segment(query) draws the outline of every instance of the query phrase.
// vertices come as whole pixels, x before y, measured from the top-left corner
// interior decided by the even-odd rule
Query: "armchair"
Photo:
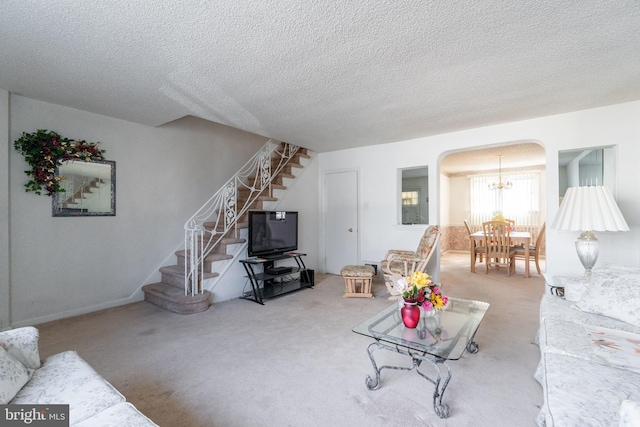
[[[391,295],[390,299],[398,299],[399,293],[394,290],[394,284],[397,279],[410,276],[416,271],[426,272],[427,265],[439,241],[441,234],[438,226],[429,226],[422,237],[416,251],[392,249],[387,252],[384,259],[381,262],[381,268],[384,278],[386,287]]]

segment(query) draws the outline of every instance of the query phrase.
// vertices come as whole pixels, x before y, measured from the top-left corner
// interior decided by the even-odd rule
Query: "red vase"
[[[419,322],[420,318],[420,309],[415,301],[411,302],[407,302],[405,299],[404,305],[401,309],[401,317],[404,324],[407,328],[416,328]]]

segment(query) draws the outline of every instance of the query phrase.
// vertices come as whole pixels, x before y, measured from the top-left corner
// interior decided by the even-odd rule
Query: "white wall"
[[[187,118],[159,128],[153,128],[16,96],[0,90],[0,177],[0,195],[8,193],[9,211],[0,209],[0,262],[9,258],[9,273],[0,269],[0,319],[15,326],[38,323],[141,299],[140,286],[159,278],[158,267],[174,263],[173,251],[181,245],[185,220],[265,143],[266,138],[193,118]],[[640,101],[625,104],[387,144],[318,154],[282,202],[282,208],[302,211],[300,249],[310,254],[309,266],[322,272],[324,252],[317,249],[321,243],[320,178],[327,171],[354,169],[360,172],[360,260],[380,260],[389,248],[416,248],[425,227],[397,225],[397,169],[427,165],[434,179],[429,179],[429,216],[433,224],[457,222],[457,214],[451,212],[448,218],[440,218],[440,203],[449,203],[453,195],[440,194],[439,160],[451,151],[535,139],[545,147],[547,159],[547,217],[550,222],[558,209],[558,150],[617,144],[618,181],[616,198],[631,228],[631,232],[615,234],[598,233],[602,245],[598,263],[611,262],[640,266],[640,200],[635,179],[640,149]],[[54,130],[67,137],[102,143],[107,159],[117,161],[117,217],[79,218],[51,218],[51,198],[24,192],[26,162],[11,146],[22,132],[34,132],[37,128]],[[547,271],[559,274],[576,274],[582,271],[573,244],[575,233],[561,233],[547,229]],[[9,133],[8,141],[2,135],[4,127]],[[9,229],[9,240],[3,236]],[[2,173],[8,169],[8,178]]]
[[[10,269],[11,323],[15,326],[33,324],[130,302],[141,299],[140,286],[159,280],[158,267],[176,263],[173,253],[182,243],[184,222],[247,161],[266,142],[266,138],[202,120],[188,117],[157,128],[145,126],[12,95],[10,112],[0,111],[2,122],[9,122],[10,142],[18,139],[21,133],[44,129],[53,130],[66,137],[101,143],[106,159],[116,161],[116,217],[51,217],[51,197],[25,192],[23,186],[28,178],[24,173],[28,166],[21,155],[11,147],[6,165],[10,171],[9,201],[10,217]]]
[[[423,230],[396,225],[397,169],[428,164],[430,173],[438,179],[430,180],[430,218],[432,224],[457,221],[457,214],[449,213],[449,218],[440,218],[439,206],[442,201],[449,201],[454,195],[440,195],[439,185],[440,177],[438,161],[450,152],[469,148],[503,144],[525,140],[535,140],[545,147],[547,168],[546,177],[546,218],[551,222],[558,208],[558,151],[563,150],[614,144],[618,144],[617,173],[617,201],[632,231],[625,233],[597,233],[602,245],[598,263],[611,262],[636,266],[640,265],[640,202],[636,181],[638,162],[640,155],[640,101],[606,107],[499,125],[387,144],[320,154],[320,171],[344,168],[361,168],[361,250],[363,259],[381,259],[389,248],[415,248]],[[577,233],[558,232],[547,229],[547,272],[559,274],[576,274],[584,271],[575,253],[574,241]]]
[[[449,184],[448,189],[449,193],[448,198],[451,204],[447,208],[449,212],[448,221],[442,223],[443,226],[451,225],[454,226],[459,226],[463,225],[464,220],[470,218],[470,191],[469,178],[457,176],[458,177],[450,177],[448,180]],[[443,202],[444,194],[441,193],[441,202]],[[441,189],[447,188],[446,186],[440,186]],[[440,206],[444,209],[444,204]]]

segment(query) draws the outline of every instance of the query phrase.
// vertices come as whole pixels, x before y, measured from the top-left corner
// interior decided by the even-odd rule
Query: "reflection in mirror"
[[[53,194],[52,208],[54,217],[63,216],[115,216],[115,161],[97,161],[87,162],[80,160],[73,160],[60,164],[56,170],[55,175],[62,177],[60,184],[64,191]]]
[[[614,146],[609,146],[572,150],[559,151],[559,193],[561,201],[568,187],[604,185],[608,187],[612,194],[615,194],[615,177],[614,150]]]
[[[400,208],[402,224],[429,224],[429,205],[428,182],[428,166],[414,168],[402,169],[400,174],[401,180]]]

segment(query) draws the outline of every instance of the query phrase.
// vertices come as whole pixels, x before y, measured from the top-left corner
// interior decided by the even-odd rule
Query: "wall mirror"
[[[115,161],[95,161],[72,160],[63,163],[56,168],[55,176],[65,177],[59,182],[65,192],[54,193],[52,203],[53,216],[115,216],[116,212],[115,208],[116,190]]]
[[[608,187],[611,193],[615,195],[615,165],[614,146],[599,147],[559,151],[559,193],[561,201],[568,187],[588,186],[595,185]]]
[[[401,169],[399,175],[401,181],[399,203],[399,210],[401,213],[401,222],[403,225],[418,224],[429,224],[429,204],[428,181],[428,166],[424,166],[413,168]]]

